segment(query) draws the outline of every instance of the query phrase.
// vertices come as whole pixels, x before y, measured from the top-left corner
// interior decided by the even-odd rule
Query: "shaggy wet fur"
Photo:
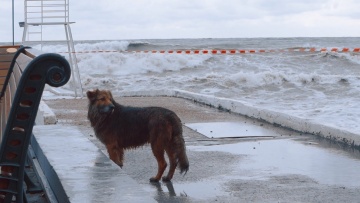
[[[179,165],[180,173],[186,173],[190,167],[186,153],[185,143],[182,134],[182,125],[178,116],[170,110],[159,107],[145,107],[141,108],[137,107],[124,106],[115,102],[110,91],[101,90],[87,91],[87,96],[89,100],[88,113],[88,117],[98,139],[105,144],[111,160],[112,160],[122,168],[123,162],[124,150],[138,147],[150,142],[152,151],[158,163],[158,171],[156,175],[149,180],[152,181],[159,181],[167,166],[164,155],[165,151],[169,158],[170,166],[168,174],[161,179],[164,181],[170,181],[172,178],[177,165]]]

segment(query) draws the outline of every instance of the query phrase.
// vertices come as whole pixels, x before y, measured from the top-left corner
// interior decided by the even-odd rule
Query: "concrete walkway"
[[[95,202],[99,203],[102,202],[106,203],[113,202],[155,202],[148,192],[145,192],[136,181],[131,178],[107,157],[90,141],[81,132],[78,128],[73,126],[51,125],[39,125],[34,127],[33,132],[35,136],[35,141],[31,144],[42,166],[43,171],[59,202],[63,203],[68,202]]]
[[[175,111],[182,120],[190,165],[190,169],[186,176],[182,176],[176,173],[172,182],[153,184],[149,183],[149,178],[156,173],[156,162],[148,145],[135,150],[126,151],[123,170],[119,168],[107,160],[101,152],[105,148],[95,137],[86,118],[87,112],[87,99],[50,99],[45,101],[56,115],[59,123],[54,126],[42,126],[35,128],[41,136],[37,136],[40,146],[54,158],[49,158],[49,162],[53,162],[60,179],[64,178],[63,184],[65,189],[71,194],[72,202],[100,202],[105,199],[109,202],[120,202],[118,198],[122,197],[125,202],[147,202],[154,200],[161,202],[357,202],[360,198],[360,155],[358,151],[316,136],[303,134],[274,126],[267,123],[201,105],[185,99],[169,97],[124,97],[114,99],[123,105],[144,106],[161,106]],[[51,137],[46,135],[55,132],[53,131],[62,127],[65,131]],[[72,132],[75,125],[77,133]],[[98,173],[99,167],[103,172]]]

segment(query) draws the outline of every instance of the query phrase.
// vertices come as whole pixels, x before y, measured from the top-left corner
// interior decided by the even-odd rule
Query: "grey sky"
[[[360,5],[360,0],[195,0],[154,0],[150,1],[140,0],[103,0],[99,1],[91,0],[70,0],[70,20],[77,22],[71,26],[73,34],[75,40],[126,39],[171,38],[205,38],[248,37],[341,37],[345,36],[360,37],[360,13],[358,9]],[[0,42],[12,41],[11,22],[11,0],[0,0]],[[23,21],[23,0],[15,0],[16,11],[15,16],[15,41],[21,41],[22,29],[18,25],[18,21]],[[58,29],[50,27],[45,38],[54,39],[63,39],[63,26]]]

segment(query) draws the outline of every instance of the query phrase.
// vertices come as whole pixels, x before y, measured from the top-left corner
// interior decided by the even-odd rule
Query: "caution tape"
[[[294,49],[280,49],[276,50],[254,49],[247,49],[249,50],[241,49],[223,49],[201,50],[156,50],[148,51],[150,50],[140,51],[128,51],[106,50],[88,51],[66,52],[57,52],[62,54],[69,53],[81,54],[100,53],[150,53],[157,54],[155,53],[164,54],[244,54],[263,53],[286,52],[320,52],[324,53],[325,52],[348,53],[352,52],[356,53],[360,53],[360,48],[329,48],[331,49],[323,48],[298,48]]]

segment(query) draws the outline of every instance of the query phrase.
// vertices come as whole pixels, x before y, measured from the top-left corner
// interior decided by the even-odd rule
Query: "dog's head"
[[[114,105],[115,102],[110,91],[96,89],[96,90],[87,92],[87,97],[89,100],[89,105],[94,108],[98,108],[96,109],[101,113],[109,113],[113,112],[115,106]]]

